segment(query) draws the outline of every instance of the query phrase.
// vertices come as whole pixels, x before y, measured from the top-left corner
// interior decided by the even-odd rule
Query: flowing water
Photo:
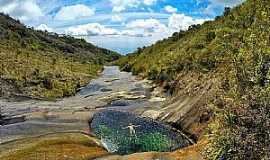
[[[144,80],[138,80],[130,73],[124,72],[120,72],[118,67],[114,66],[104,67],[104,71],[99,78],[93,80],[75,96],[66,98],[51,102],[51,101],[28,100],[18,101],[9,101],[4,99],[0,99],[0,106],[2,106],[2,111],[7,114],[12,115],[25,115],[27,119],[25,122],[4,126],[0,126],[0,141],[5,142],[22,138],[57,132],[70,131],[89,131],[89,126],[88,121],[97,111],[105,109],[124,111],[139,114],[146,110],[153,108],[158,109],[162,104],[164,99],[156,100],[158,98],[151,92],[153,88],[151,82]]]

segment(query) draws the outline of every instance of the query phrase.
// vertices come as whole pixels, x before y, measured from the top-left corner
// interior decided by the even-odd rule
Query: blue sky
[[[32,26],[40,30],[45,30],[84,38],[88,41],[100,46],[114,50],[124,54],[134,51],[138,47],[149,45],[161,39],[168,37],[174,32],[181,30],[186,30],[191,24],[199,24],[212,19],[216,16],[222,14],[224,7],[232,7],[243,2],[245,0],[0,0],[0,12],[7,13],[13,17],[20,20],[28,26]]]

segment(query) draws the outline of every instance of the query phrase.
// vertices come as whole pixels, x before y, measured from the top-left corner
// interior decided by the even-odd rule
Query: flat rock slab
[[[169,126],[163,124],[157,121],[147,118],[140,117],[130,113],[126,112],[117,111],[111,110],[105,110],[99,112],[94,115],[92,120],[90,123],[91,130],[100,138],[105,148],[110,152],[121,154],[129,154],[139,152],[144,152],[155,151],[162,152],[171,151],[188,146],[191,144],[188,138],[182,133],[175,130]]]
[[[111,155],[104,148],[100,146],[100,141],[97,139],[86,134],[78,132],[60,133],[49,134],[32,137],[21,139],[16,141],[3,144],[0,144],[0,159],[3,160],[46,160],[44,159],[51,160],[84,160],[93,159],[99,157]]]

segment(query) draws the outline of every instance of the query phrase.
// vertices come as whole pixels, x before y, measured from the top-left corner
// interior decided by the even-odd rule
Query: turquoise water
[[[103,144],[108,151],[113,152],[120,154],[128,154],[140,152],[156,151],[160,152],[171,151],[188,146],[190,143],[188,139],[184,136],[170,127],[165,125],[161,123],[148,118],[143,118],[127,112],[116,111],[112,110],[104,110],[94,115],[93,119],[90,124],[92,131],[102,140]],[[131,132],[129,126],[133,126],[133,132]]]

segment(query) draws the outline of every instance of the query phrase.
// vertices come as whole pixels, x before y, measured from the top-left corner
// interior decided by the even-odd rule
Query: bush
[[[55,88],[54,84],[55,85],[52,78],[47,77],[43,80],[43,84],[44,88],[45,88],[49,90],[53,89],[54,88]]]
[[[146,77],[150,80],[157,80],[159,75],[159,72],[155,69],[150,69],[148,72],[148,76]]]
[[[216,38],[216,36],[215,32],[211,31],[213,32],[208,32],[207,35],[206,39],[208,43],[209,42],[210,42]]]

